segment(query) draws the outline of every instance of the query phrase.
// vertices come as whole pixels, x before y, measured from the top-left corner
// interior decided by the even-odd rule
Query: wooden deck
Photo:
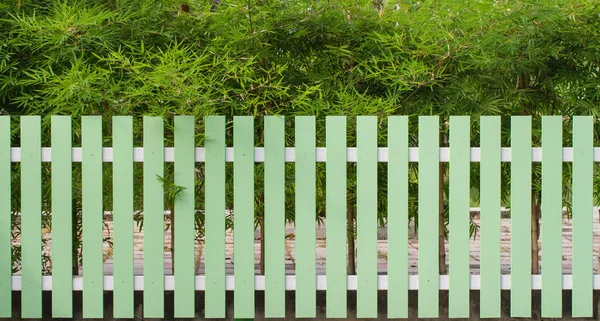
[[[510,274],[510,219],[504,217],[501,221],[501,270],[503,274]],[[570,219],[563,218],[563,274],[571,274],[572,244],[572,223]],[[295,274],[295,249],[294,226],[288,223],[286,230],[286,273]],[[317,227],[316,255],[317,263],[317,274],[325,275],[326,242],[324,226]],[[134,275],[143,275],[143,235],[135,225],[134,230]],[[388,251],[385,228],[378,230],[378,272],[386,275],[387,267],[387,255]],[[418,241],[411,224],[409,230],[409,260],[409,274],[417,274],[417,267]],[[598,275],[598,258],[600,254],[600,223],[598,219],[599,208],[595,208],[594,223],[594,273]],[[479,234],[475,239],[471,239],[470,245],[471,263],[470,272],[475,275],[479,274],[480,243]],[[233,252],[233,235],[229,231],[226,238],[226,273],[232,276],[234,263]],[[113,275],[113,266],[112,249],[106,241],[104,247],[104,269],[105,275]],[[165,233],[165,257],[164,266],[166,275],[172,274],[172,265],[169,251],[170,247],[170,234],[168,229]],[[197,274],[204,274],[204,259],[203,248],[201,244],[196,244],[195,264]],[[260,248],[259,238],[261,234],[257,231],[255,235],[255,268],[256,274],[260,274],[259,266]],[[43,251],[49,255],[52,238],[50,229],[43,229],[43,236],[47,241]],[[106,219],[105,237],[112,235],[112,220]],[[540,238],[540,257],[544,256]],[[19,240],[13,240],[13,245],[17,245]],[[475,223],[480,223],[475,218]],[[19,271],[15,275],[20,275]],[[447,263],[449,258],[447,254]]]
[[[510,274],[510,219],[504,218],[501,221],[501,270],[503,274]],[[563,218],[563,274],[571,274],[572,242],[572,225],[569,219]],[[325,268],[326,248],[324,227],[318,227],[316,252],[317,262],[317,274],[325,275]],[[290,236],[286,242],[286,274],[294,274],[295,248],[294,229],[293,225],[287,225],[286,235]],[[378,270],[380,274],[385,274],[387,270],[387,242],[385,229],[379,229],[378,234]],[[143,275],[143,235],[135,227],[135,260],[134,266],[136,275]],[[409,274],[417,274],[417,266],[418,240],[410,226],[409,231]],[[479,275],[480,244],[478,235],[475,239],[471,239],[470,245],[471,259],[471,274]],[[595,214],[594,225],[594,273],[598,273],[597,269],[600,246],[600,222]],[[226,240],[226,274],[233,275],[233,239],[232,234],[228,232]],[[196,260],[197,274],[204,274],[204,257],[201,245],[196,244]],[[112,275],[112,260],[110,248],[105,243],[105,275]],[[255,265],[256,273],[259,274],[259,259],[260,253],[259,234],[257,231],[255,241]],[[170,254],[166,251],[165,256],[165,274],[171,274],[171,263]],[[169,233],[168,230],[165,234],[165,250],[169,249]],[[540,238],[540,257],[543,255]],[[112,230],[111,222],[108,222],[108,227]]]

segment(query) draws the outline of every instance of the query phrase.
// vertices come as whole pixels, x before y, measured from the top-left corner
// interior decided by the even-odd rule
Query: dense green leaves
[[[449,115],[534,115],[534,145],[539,145],[540,115],[556,114],[600,116],[600,3],[591,0],[563,1],[554,0],[534,1],[353,1],[191,0],[183,4],[175,0],[45,1],[0,1],[0,112],[14,115],[31,114],[44,115],[43,126],[49,128],[49,114],[74,115],[75,147],[79,139],[79,117],[83,115],[103,115],[105,135],[110,138],[110,115],[160,115],[167,119],[165,135],[168,147],[173,141],[172,116],[186,114],[200,119],[204,116],[218,114],[231,119],[233,115],[317,115],[317,145],[324,145],[324,115],[378,115],[381,134],[385,132],[385,115],[441,115],[444,136]],[[262,170],[257,167],[257,209],[260,214],[262,203]],[[503,116],[503,146],[509,145],[510,119]],[[355,119],[351,117],[348,125],[349,147],[355,144]],[[140,121],[138,116],[134,124],[136,147],[141,143]],[[202,207],[203,181],[198,173],[198,206]],[[474,118],[472,146],[478,146],[478,121]],[[416,119],[411,117],[411,146],[416,142]],[[256,145],[263,144],[262,125],[256,124]],[[565,145],[570,144],[570,123],[565,121]],[[349,165],[349,186],[355,183],[355,168]],[[473,189],[478,187],[477,166],[473,166]],[[320,187],[325,180],[321,170],[316,179]],[[198,122],[196,132],[203,133],[203,122]],[[293,135],[287,134],[287,144],[293,146]],[[286,170],[288,180],[294,174],[291,167]],[[231,174],[227,173],[227,188],[231,188]],[[288,195],[293,195],[293,186],[286,186]],[[381,146],[387,145],[384,134],[380,139]],[[383,223],[385,204],[380,204]],[[503,195],[503,202],[508,204],[509,195]],[[45,134],[43,144],[48,145],[49,137]],[[508,171],[503,167],[504,178],[509,178]],[[233,144],[229,133],[226,143]],[[204,138],[198,133],[197,144]],[[568,205],[569,191],[564,193]]]

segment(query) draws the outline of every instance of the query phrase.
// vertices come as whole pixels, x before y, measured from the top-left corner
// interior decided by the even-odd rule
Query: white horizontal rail
[[[439,157],[441,162],[450,162],[450,148],[444,147],[439,149]],[[347,162],[357,162],[357,148],[352,147],[346,149]],[[388,147],[378,147],[378,162],[388,162]],[[563,162],[573,162],[573,147],[563,147]],[[481,158],[480,147],[473,147],[470,151],[470,158],[471,162],[480,162]],[[418,148],[410,147],[408,153],[408,162],[419,162]],[[113,151],[111,147],[103,148],[103,153],[102,157],[104,162],[113,162]],[[292,146],[285,149],[285,162],[295,162],[295,150]],[[165,162],[174,162],[174,148],[168,147],[164,149],[164,158]],[[542,158],[542,148],[536,147],[532,149],[532,162],[541,162]],[[82,148],[72,148],[72,162],[82,162]],[[143,148],[134,148],[133,153],[134,162],[143,162],[144,158]],[[195,162],[205,162],[205,148],[195,148]],[[326,148],[316,148],[316,162],[326,162]],[[501,148],[501,162],[511,162],[511,148]],[[21,162],[21,148],[16,148],[11,148],[11,158],[12,162]],[[255,157],[255,162],[264,162],[264,148],[257,147],[254,149]],[[51,148],[44,147],[42,150],[42,162],[51,162]],[[226,162],[233,162],[234,158],[234,148],[226,147]],[[594,148],[594,162],[600,162],[600,148]]]
[[[470,290],[479,290],[481,286],[481,280],[479,275],[470,275]],[[562,288],[565,290],[572,290],[573,285],[572,280],[572,275],[562,275]],[[52,291],[52,276],[42,276],[42,291]],[[531,278],[531,285],[533,290],[541,290],[542,280],[541,275],[533,275]],[[387,275],[378,275],[378,290],[388,290],[388,279]],[[501,275],[501,290],[511,290],[511,279],[510,275]],[[22,276],[12,276],[12,291],[21,291],[22,287]],[[134,276],[134,291],[140,291],[144,290],[144,276]],[[195,276],[195,290],[200,291],[205,291],[205,276]],[[286,290],[296,290],[296,278],[293,274],[286,276]],[[326,276],[319,274],[316,278],[316,290],[326,290]],[[418,290],[418,275],[410,275],[408,278],[408,290]],[[449,290],[449,278],[446,274],[439,276],[439,290]],[[114,281],[113,276],[104,276],[104,291],[112,291],[114,288]],[[264,291],[265,287],[265,280],[264,276],[255,276],[255,290],[260,291]],[[347,290],[357,290],[357,276],[347,276]],[[83,291],[83,277],[73,277],[73,291]],[[174,276],[165,276],[165,291],[174,291]],[[226,290],[230,291],[234,290],[234,276],[226,276],[225,283]],[[600,290],[600,275],[593,275],[593,290]]]

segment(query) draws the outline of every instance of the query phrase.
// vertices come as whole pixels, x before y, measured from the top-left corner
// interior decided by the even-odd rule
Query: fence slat
[[[346,136],[346,116],[327,116],[326,121],[326,152],[328,156],[326,163],[326,275],[327,288],[326,295],[326,318],[346,318],[347,312],[347,299],[346,268],[347,257],[346,250],[346,208],[347,204],[346,185],[346,147],[347,143]]]
[[[144,279],[144,318],[164,318],[164,195],[163,184],[159,178],[164,177],[164,128],[163,119],[159,117],[143,116],[143,138],[144,152],[143,175],[143,185],[144,197],[143,201],[144,217],[144,259],[143,263]]]
[[[254,231],[254,165],[254,118],[250,116],[234,116],[234,196],[234,283],[234,319],[253,319],[255,315],[254,285],[254,256],[255,252]]]
[[[72,167],[71,156],[72,151],[71,116],[51,116],[51,144],[53,160],[51,164],[52,186],[51,190],[52,194],[52,264],[52,316],[56,318],[71,318],[73,313],[72,276],[72,181]]]
[[[284,116],[266,116],[265,120],[265,170],[264,179],[265,201],[265,273],[265,317],[285,317],[285,166],[284,151],[285,147]]]
[[[295,118],[295,144],[296,152],[295,169],[296,197],[295,201],[296,211],[295,215],[296,261],[296,290],[295,294],[296,300],[296,318],[316,317],[316,220],[316,151],[315,133],[316,129],[315,116],[300,116]]]
[[[532,129],[531,116],[513,116],[511,120],[511,146],[512,150],[511,175],[511,188],[510,192],[511,198],[511,301],[511,317],[531,317],[531,268],[532,264],[531,257],[531,205],[532,171]]]
[[[41,182],[41,118],[37,116],[21,116],[21,220],[22,278],[22,305],[21,318],[42,318],[42,289],[41,236],[41,213],[42,209]]]
[[[173,242],[174,250],[173,266],[175,279],[174,304],[174,314],[176,318],[191,318],[195,316],[195,267],[195,228],[194,224],[195,208],[195,170],[194,147],[195,125],[193,116],[175,116],[174,143],[174,185],[183,188],[174,201],[174,223],[176,228]]]
[[[134,225],[133,218],[134,207],[133,202],[134,197],[133,166],[133,119],[129,116],[116,116],[112,118],[113,144],[113,232],[114,239],[113,270],[114,277],[113,310],[114,318],[134,318],[134,250],[133,245],[134,241],[133,232]]]
[[[205,143],[207,154],[205,175],[207,188],[205,194],[206,218],[205,239],[206,277],[205,318],[225,318],[225,312],[225,145],[225,116],[208,116],[206,120],[206,138]]]
[[[408,312],[408,195],[408,116],[389,116],[388,121],[388,144],[389,152],[388,175],[388,220],[387,224],[388,235],[388,318],[408,318]]]
[[[357,318],[377,318],[377,275],[378,255],[377,232],[377,216],[378,212],[377,203],[378,190],[377,181],[377,116],[358,116],[357,122],[357,237]]]
[[[542,291],[541,295],[542,311],[542,318],[562,317],[562,116],[542,116],[542,123],[542,236]]]
[[[11,243],[12,239],[11,231],[12,227],[11,220],[11,159],[10,154],[11,139],[10,116],[0,116],[0,318],[6,318],[11,317],[12,313],[12,277],[11,279],[12,266]]]
[[[439,207],[437,199],[439,184],[439,116],[420,116],[419,120],[418,137],[419,143],[418,188],[418,217],[419,221],[418,228],[418,274],[419,280],[418,303],[418,318],[437,318],[439,307],[439,294],[438,243],[439,231],[438,227],[439,217]]]
[[[449,234],[448,238],[449,244],[449,318],[469,318],[470,301],[469,296],[470,256],[469,226],[470,222],[470,116],[452,116],[450,120],[450,139],[449,190]]]
[[[480,143],[481,147],[480,184],[480,202],[481,206],[480,219],[480,231],[481,249],[480,253],[481,263],[480,317],[485,318],[499,318],[501,311],[501,291],[500,287],[501,271],[500,251],[501,247],[501,216],[500,209],[501,205],[500,156],[500,116],[482,116],[480,120]]]
[[[572,201],[573,208],[572,245],[573,252],[572,261],[573,280],[572,301],[572,317],[593,317],[593,311],[593,185],[593,118],[588,116],[574,116],[573,121],[573,147],[574,151],[573,160]]]
[[[83,116],[82,121],[82,214],[83,290],[83,318],[103,318],[103,303],[103,219],[102,174],[102,118],[98,116]]]

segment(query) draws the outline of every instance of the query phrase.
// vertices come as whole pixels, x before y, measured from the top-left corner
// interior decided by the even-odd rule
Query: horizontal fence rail
[[[387,163],[389,158],[389,152],[387,147],[377,147],[377,161]],[[327,149],[317,147],[315,150],[315,162],[327,162]],[[408,147],[408,162],[419,162],[419,147]],[[439,161],[445,163],[450,162],[450,148],[442,146],[439,150]],[[295,147],[286,147],[284,151],[285,162],[296,162]],[[477,146],[470,148],[470,162],[481,162],[481,149]],[[113,162],[113,148],[105,146],[102,150],[102,162]],[[500,150],[500,162],[511,162],[511,147],[502,147]],[[357,162],[357,147],[346,148],[346,161],[354,163]],[[254,147],[254,162],[262,163],[265,159],[264,147]],[[562,158],[563,162],[573,162],[573,147],[564,147],[562,150]],[[205,148],[199,147],[194,148],[195,162],[205,162],[206,158]],[[542,148],[534,146],[531,150],[532,162],[542,162]],[[51,148],[43,147],[41,150],[41,162],[52,162],[52,155]],[[144,162],[144,157],[143,148],[137,147],[133,149],[133,162]],[[170,163],[174,162],[174,148],[167,146],[164,150],[164,161]],[[71,152],[72,154],[72,162],[82,162],[82,148],[74,147]],[[21,162],[21,149],[17,147],[11,149],[11,161],[16,163]],[[234,162],[234,148],[230,147],[225,147],[225,162]],[[593,158],[594,162],[600,162],[600,148],[596,147],[593,150]]]
[[[206,276],[196,275],[193,281],[195,291],[206,291]],[[285,290],[291,291],[297,290],[297,283],[296,276],[292,275],[285,275]],[[379,275],[377,278],[377,290],[389,290],[390,286],[390,282],[387,275]],[[327,290],[327,277],[323,275],[317,275],[315,280],[315,290],[322,291]],[[469,290],[481,290],[481,279],[479,275],[471,275],[469,278]],[[254,275],[254,290],[259,291],[265,291],[265,277],[261,275]],[[409,275],[407,279],[408,285],[408,290],[419,290],[419,277],[416,275]],[[104,291],[114,291],[114,276],[103,276],[103,287]],[[346,286],[347,290],[357,290],[358,286],[357,277],[349,274],[346,278]],[[562,275],[562,289],[567,290],[572,290],[573,286],[573,279],[572,275]],[[175,276],[164,276],[165,291],[175,291]],[[439,290],[449,290],[450,286],[449,275],[439,275]],[[42,291],[52,291],[53,287],[52,276],[42,276]],[[144,276],[133,276],[134,291],[144,291]],[[542,280],[540,275],[533,275],[531,279],[531,290],[542,290]],[[511,290],[511,275],[502,275],[500,279],[501,290]],[[225,278],[225,291],[235,291],[235,277],[228,274]],[[19,276],[12,276],[12,291],[22,291],[22,278]],[[72,291],[83,291],[83,277],[74,277]],[[593,279],[593,290],[600,290],[600,275],[595,275]]]
[[[49,125],[38,116],[22,116],[16,126],[10,116],[0,116],[0,318],[12,316],[12,291],[21,291],[21,317],[42,318],[42,291],[52,291],[52,317],[72,318],[74,309],[82,308],[84,318],[104,318],[104,290],[114,293],[113,313],[115,318],[134,318],[134,291],[143,291],[143,317],[165,318],[165,291],[174,291],[176,318],[193,318],[200,311],[194,302],[197,291],[204,291],[203,314],[204,318],[226,318],[226,291],[234,291],[233,318],[255,318],[254,291],[265,291],[265,318],[286,317],[286,291],[295,291],[295,316],[315,318],[317,314],[316,291],[326,291],[326,316],[331,319],[348,317],[348,291],[356,291],[356,313],[358,318],[378,318],[378,291],[387,290],[387,318],[409,317],[409,289],[418,291],[418,317],[440,318],[439,290],[448,290],[449,318],[471,317],[471,289],[480,291],[479,317],[502,318],[501,290],[510,290],[510,317],[532,317],[532,290],[541,290],[541,317],[562,318],[563,290],[572,291],[571,314],[575,317],[593,317],[593,290],[600,290],[600,275],[594,273],[594,199],[595,167],[600,160],[600,148],[594,146],[594,117],[581,116],[565,119],[561,116],[541,116],[541,132],[532,130],[532,116],[511,116],[509,130],[497,116],[481,116],[474,127],[469,116],[451,116],[442,126],[438,116],[419,116],[417,131],[407,116],[391,116],[383,121],[373,116],[359,116],[351,124],[345,116],[327,116],[324,123],[311,116],[294,117],[293,127],[281,116],[265,116],[257,129],[253,117],[241,116],[228,123],[224,116],[210,116],[198,121],[191,116],[176,116],[172,124],[159,117],[144,117],[140,132],[134,132],[134,118],[122,115],[109,120],[96,116],[82,116],[80,131],[75,133],[71,116],[52,116]],[[563,274],[563,203],[568,201],[572,230],[572,274]],[[325,216],[325,275],[317,274],[317,214]],[[510,219],[510,274],[501,274],[502,219]],[[135,275],[134,217],[143,217],[142,275]],[[378,224],[386,221],[386,273],[379,271]],[[285,225],[294,220],[294,275],[288,275],[287,238]],[[471,239],[473,227],[477,233],[480,257],[479,275],[471,275]],[[256,274],[255,225],[260,225],[264,273]],[[471,198],[475,180],[480,204],[477,226],[472,225]],[[448,275],[440,274],[440,243],[446,238],[442,253],[449,256]],[[104,275],[105,246],[110,243],[113,275]],[[414,226],[418,249],[409,253],[409,225]],[[233,275],[227,274],[226,253],[233,252]],[[409,257],[417,257],[417,275],[409,274]],[[74,308],[73,291],[82,291],[82,306]],[[112,235],[106,238],[103,229],[111,212]],[[50,231],[52,246],[41,236],[42,226]],[[171,276],[166,271],[167,253],[171,249]],[[538,243],[531,231],[541,232],[536,214],[543,229]],[[541,254],[540,262],[532,262],[532,252]],[[197,131],[204,131],[203,141],[196,143]],[[72,269],[82,259],[82,274]],[[105,147],[104,138],[112,137],[112,147]],[[477,144],[473,144],[472,130],[478,131]],[[509,217],[502,218],[504,206],[509,207]],[[226,247],[228,237],[233,238],[232,250]],[[346,264],[355,257],[355,270]],[[378,146],[382,135],[388,146]],[[540,263],[541,274],[531,272]],[[135,147],[134,136],[143,139]],[[109,198],[106,187],[113,188]],[[542,213],[532,212],[536,205]]]

